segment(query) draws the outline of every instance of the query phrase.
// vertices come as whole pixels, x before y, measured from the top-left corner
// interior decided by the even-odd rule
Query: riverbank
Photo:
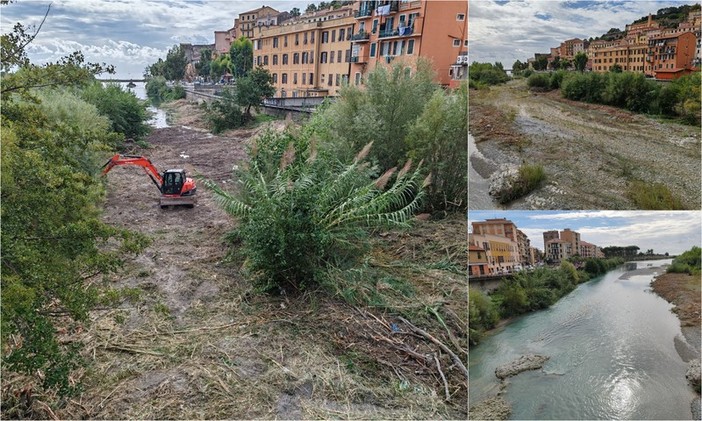
[[[612,107],[567,100],[561,97],[559,91],[544,93],[529,92],[524,79],[485,89],[471,90],[470,127],[479,155],[471,154],[472,167],[484,179],[499,178],[495,175],[519,166],[524,162],[543,165],[547,177],[541,188],[507,205],[510,209],[635,209],[638,205],[629,197],[633,184],[640,181],[649,184],[660,183],[681,200],[686,208],[700,208],[700,128],[662,120]],[[469,201],[481,199],[469,197]]]

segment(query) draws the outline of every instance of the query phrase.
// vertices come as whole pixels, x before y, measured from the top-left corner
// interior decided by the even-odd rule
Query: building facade
[[[485,250],[478,246],[474,245],[469,245],[469,277],[479,277],[489,275],[488,258]]]
[[[377,66],[389,65],[393,63],[401,63],[411,72],[416,69],[418,57],[426,58],[431,62],[439,83],[447,87],[457,71],[455,67],[463,53],[467,51],[467,16],[468,10],[467,2],[416,0],[412,1],[382,0],[363,0],[355,4],[354,15],[356,23],[352,39],[352,63],[350,71],[351,84],[361,85],[366,75]]]
[[[351,60],[351,38],[355,21],[349,11],[349,16],[323,20],[304,20],[292,21],[285,25],[262,28],[253,39],[254,49],[254,65],[263,67],[269,70],[273,78],[273,84],[276,90],[275,97],[309,97],[337,95],[343,84],[347,82]]]

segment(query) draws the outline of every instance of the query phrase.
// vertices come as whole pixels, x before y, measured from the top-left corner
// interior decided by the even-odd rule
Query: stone
[[[548,356],[533,354],[527,354],[529,355],[524,355],[509,363],[500,366],[495,369],[495,375],[500,379],[504,379],[518,374],[524,371],[533,370],[542,368],[544,364],[549,358]]]

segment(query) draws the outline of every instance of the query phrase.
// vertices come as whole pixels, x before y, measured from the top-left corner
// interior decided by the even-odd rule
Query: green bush
[[[202,106],[205,111],[205,117],[212,132],[217,134],[229,129],[235,129],[244,126],[249,120],[249,115],[248,117],[237,103],[235,94],[228,90],[225,90],[222,95],[222,98],[211,102],[210,104],[204,103]]]
[[[499,318],[499,314],[494,305],[492,300],[480,291],[469,287],[469,339],[471,344],[477,344],[482,336],[482,332],[495,326]]]
[[[263,149],[256,144],[250,149],[251,161],[248,167],[238,171],[237,178],[240,182],[240,191],[231,195],[209,180],[203,180],[204,185],[215,193],[215,200],[231,215],[241,219],[237,235],[242,243],[242,252],[259,288],[265,291],[278,290],[297,291],[318,285],[327,285],[334,270],[350,270],[358,266],[367,249],[368,229],[378,226],[399,225],[403,226],[421,205],[424,186],[420,184],[420,169],[411,171],[407,165],[399,171],[394,167],[375,180],[371,178],[374,172],[363,160],[371,149],[369,143],[350,164],[343,165],[328,155],[318,151],[314,142],[296,139],[291,135],[266,132],[263,143],[288,143],[279,160],[271,162],[278,154],[259,156]]]
[[[674,259],[672,264],[668,267],[667,272],[674,273],[680,273],[699,274],[702,266],[702,248],[695,246]]]
[[[83,90],[82,94],[82,98],[86,101],[96,106],[101,113],[110,119],[113,131],[124,135],[126,139],[140,140],[149,133],[150,129],[146,123],[148,116],[145,103],[141,101],[131,92],[123,90],[121,86],[117,84],[109,84],[104,88],[100,82],[96,82]]]
[[[549,88],[552,90],[559,89],[564,78],[569,73],[563,70],[559,70],[557,71],[552,73],[550,77],[549,84]]]
[[[537,188],[546,178],[545,172],[542,165],[533,165],[525,164],[520,167],[518,173],[517,177],[510,188],[498,193],[496,196],[497,202],[504,204],[526,195]]]
[[[486,85],[495,85],[507,82],[510,78],[504,70],[500,63],[490,64],[492,63],[480,63],[474,62],[469,67],[469,79]]]
[[[145,86],[147,96],[153,103],[157,104],[164,102],[185,98],[186,97],[185,90],[181,85],[176,85],[171,88],[168,85],[165,77],[161,76],[156,76],[148,79]]]
[[[549,74],[543,73],[534,73],[528,77],[527,81],[527,85],[531,88],[539,88],[544,90],[548,90],[550,86],[550,78]]]
[[[526,78],[528,78],[535,72],[531,69],[527,69],[523,71],[522,71],[521,75]]]

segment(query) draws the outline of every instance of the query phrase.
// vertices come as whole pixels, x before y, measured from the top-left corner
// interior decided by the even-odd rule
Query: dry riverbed
[[[470,92],[470,132],[474,137],[480,157],[471,159],[472,167],[485,179],[504,169],[525,164],[539,164],[544,167],[547,178],[543,186],[530,194],[509,204],[509,209],[632,209],[636,206],[626,195],[633,182],[661,183],[680,199],[686,208],[700,209],[700,128],[664,121],[612,107],[571,101],[561,98],[559,91],[544,93],[531,93],[523,79],[511,81],[507,84]]]

